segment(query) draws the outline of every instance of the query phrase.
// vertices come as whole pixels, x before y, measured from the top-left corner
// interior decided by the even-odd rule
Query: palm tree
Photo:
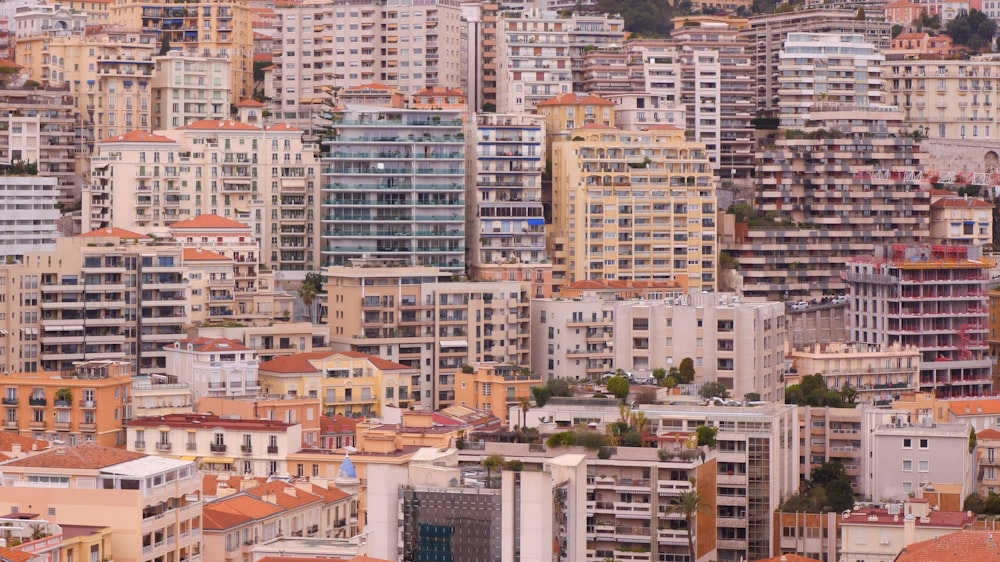
[[[673,513],[681,515],[684,519],[687,525],[690,560],[694,562],[696,559],[695,544],[695,519],[697,514],[712,515],[712,506],[697,490],[693,489],[681,492],[674,502],[667,506],[667,513]]]
[[[317,298],[323,292],[323,279],[321,275],[315,272],[311,272],[306,274],[305,278],[298,290],[298,295],[307,309],[310,322],[314,322],[313,313],[313,305]]]
[[[531,407],[531,402],[530,398],[525,397],[520,399],[518,403],[522,414],[520,427],[523,432],[526,424],[526,418],[527,414]]]
[[[497,454],[493,454],[488,456],[481,461],[481,465],[487,470],[486,488],[492,488],[492,474],[493,470],[499,470],[504,465],[505,461],[504,456]]]

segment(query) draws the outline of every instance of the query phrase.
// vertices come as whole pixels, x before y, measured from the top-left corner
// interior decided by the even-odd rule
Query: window
[[[913,468],[912,467],[912,460],[907,459],[902,461],[902,470],[905,472],[912,472]]]
[[[918,468],[919,472],[929,472],[929,460],[920,460],[918,463]]]
[[[922,449],[928,449],[929,444],[929,440],[925,438],[919,440],[919,448]]]
[[[904,438],[902,441],[902,446],[904,449],[908,449],[912,448],[912,439],[908,438]]]

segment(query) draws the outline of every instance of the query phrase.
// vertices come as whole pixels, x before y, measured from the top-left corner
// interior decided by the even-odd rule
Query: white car
[[[799,302],[794,302],[789,305],[789,308],[796,311],[801,310],[808,308],[809,303],[805,301],[797,301]]]

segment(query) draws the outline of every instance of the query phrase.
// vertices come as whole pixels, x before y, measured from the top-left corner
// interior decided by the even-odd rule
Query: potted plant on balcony
[[[55,394],[55,400],[54,402],[56,406],[69,406],[71,402],[72,398],[72,393],[70,388],[66,387],[60,387]]]

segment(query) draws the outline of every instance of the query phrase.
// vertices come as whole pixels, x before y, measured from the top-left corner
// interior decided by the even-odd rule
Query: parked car
[[[787,306],[792,310],[797,310],[795,311],[801,310],[808,309],[809,303],[805,301],[798,301],[790,304]]]

